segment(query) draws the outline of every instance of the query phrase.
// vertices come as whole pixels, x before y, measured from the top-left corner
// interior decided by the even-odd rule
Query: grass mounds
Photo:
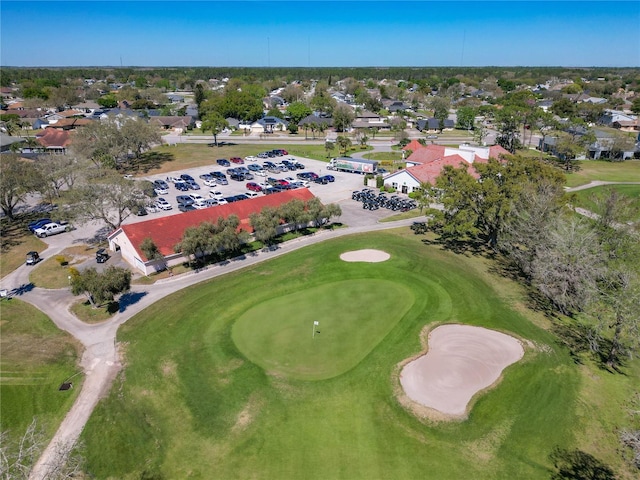
[[[81,384],[81,375],[73,378],[74,389],[64,392],[57,391],[62,382],[80,371],[77,363],[79,356],[79,346],[65,333],[59,330],[45,314],[18,299],[0,300],[1,319],[0,325],[0,407],[1,431],[10,430],[12,435],[22,435],[34,416],[38,418],[38,427],[43,427],[48,435],[52,435],[74,400]]]
[[[525,309],[522,290],[515,283],[493,274],[484,259],[441,251],[407,229],[346,237],[311,246],[178,292],[147,308],[122,326],[117,337],[123,347],[126,366],[106,398],[100,403],[83,432],[89,473],[96,478],[212,478],[399,479],[432,478],[445,479],[548,478],[553,467],[549,456],[555,448],[580,448],[601,458],[598,448],[614,453],[619,442],[615,432],[598,430],[597,446],[582,437],[600,419],[597,408],[583,417],[590,399],[581,395],[581,368],[552,334],[537,325],[546,323]],[[522,361],[510,367],[497,387],[478,396],[467,421],[437,424],[421,418],[398,401],[399,363],[421,352],[420,333],[427,324],[450,322],[482,326],[518,336],[530,345]],[[389,261],[379,263],[341,262],[340,253],[360,249],[381,249],[392,255]],[[615,402],[601,405],[609,412],[619,412],[622,408]],[[312,340],[312,321],[318,320],[320,333]],[[345,316],[360,316],[362,331]]]
[[[331,378],[347,371],[356,365],[374,348],[405,314],[414,301],[412,292],[398,284],[383,280],[357,279],[347,281],[330,283],[265,301],[247,311],[236,320],[232,332],[232,337],[240,350],[252,361],[261,366],[268,372],[301,379],[315,380]]]
[[[629,160],[622,162],[614,162],[595,160],[587,160],[579,162],[579,171],[566,174],[568,187],[572,187],[587,184],[594,180],[617,182],[640,182],[640,160]]]

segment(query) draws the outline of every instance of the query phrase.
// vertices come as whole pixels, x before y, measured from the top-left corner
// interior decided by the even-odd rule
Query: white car
[[[162,210],[170,210],[172,209],[172,205],[165,199],[161,197],[156,200],[156,207]]]
[[[200,199],[202,200],[197,200],[192,204],[194,208],[198,209],[202,209],[207,208],[210,206],[205,199]]]
[[[224,197],[223,193],[219,191],[213,189],[209,191],[209,197],[213,199],[220,199]]]
[[[257,170],[253,172],[254,175],[262,177],[266,177],[267,176],[267,172],[263,169],[259,170]]]
[[[246,157],[243,159],[247,162],[255,162],[259,160],[256,156],[251,155]]]
[[[217,184],[215,178],[210,178],[212,179],[207,179],[203,181],[204,185],[209,187],[213,187],[217,186]]]
[[[191,198],[194,202],[202,201],[202,203],[205,199],[201,195],[197,194],[188,194],[187,196]]]
[[[259,196],[260,195],[256,192],[252,191],[246,191],[248,192],[244,192],[244,196],[245,195],[250,198],[255,198]]]
[[[165,181],[168,183],[170,183],[183,182],[181,181],[183,180],[178,177],[168,176]]]
[[[158,195],[166,195],[169,193],[169,189],[157,186],[153,189],[157,196]]]

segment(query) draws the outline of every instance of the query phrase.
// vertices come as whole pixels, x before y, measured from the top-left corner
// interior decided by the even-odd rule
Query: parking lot
[[[286,158],[303,164],[306,168],[281,172],[266,172],[266,176],[254,175],[253,180],[233,181],[227,173],[227,169],[241,166],[232,163],[230,167],[224,167],[216,164],[216,158],[212,158],[211,165],[170,173],[152,175],[142,178],[150,181],[159,180],[166,180],[168,176],[178,177],[182,174],[187,174],[194,178],[200,186],[200,190],[181,191],[176,188],[174,183],[168,182],[168,194],[162,196],[173,208],[169,210],[159,210],[151,212],[144,216],[133,215],[126,219],[124,223],[133,223],[173,215],[181,215],[176,199],[179,195],[197,194],[206,199],[210,197],[210,190],[218,191],[225,197],[246,193],[249,191],[246,187],[247,182],[265,183],[267,178],[284,179],[291,177],[297,180],[297,174],[303,172],[312,172],[320,176],[329,175],[335,176],[335,181],[327,184],[318,184],[310,181],[308,189],[324,203],[337,203],[341,205],[344,214],[341,221],[350,224],[364,222],[370,223],[374,219],[382,218],[393,213],[385,211],[363,211],[362,206],[351,199],[352,191],[364,189],[364,177],[358,174],[330,171],[326,169],[326,162],[290,155],[285,156],[246,162],[244,166],[254,163],[263,165],[265,161],[280,162]],[[199,175],[215,172],[226,173],[228,185],[217,184],[215,187],[205,186]],[[352,219],[347,222],[346,218]]]

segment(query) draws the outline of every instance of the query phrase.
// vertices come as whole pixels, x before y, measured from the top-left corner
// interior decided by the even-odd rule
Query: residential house
[[[288,129],[289,122],[276,117],[270,116],[266,116],[262,118],[251,124],[251,132],[258,133],[273,133],[277,131],[284,131]]]
[[[165,130],[176,130],[183,131],[192,128],[195,124],[193,117],[189,116],[154,116],[149,119],[149,124],[158,126]]]
[[[376,113],[364,110],[356,114],[356,117],[352,123],[352,127],[357,129],[360,128],[380,128],[382,129],[390,127],[386,120]]]
[[[47,153],[56,154],[65,154],[71,142],[71,136],[68,129],[58,128],[49,128],[45,128],[43,132],[36,134],[36,140]]]
[[[260,212],[265,207],[276,207],[295,199],[307,202],[315,196],[306,188],[281,192],[199,210],[192,211],[130,224],[123,225],[108,236],[109,248],[113,251],[120,251],[123,259],[136,269],[145,275],[163,269],[165,265],[172,266],[183,263],[186,259],[182,253],[175,253],[174,248],[181,240],[185,230],[198,225],[205,221],[214,222],[221,217],[226,218],[232,215],[236,215],[240,221],[239,229],[252,232],[249,219],[251,214]],[[140,247],[141,243],[147,238],[151,238],[158,248],[164,259],[160,261],[146,258]],[[281,232],[285,230],[281,226]]]
[[[452,119],[445,119],[442,126],[440,124],[440,120],[432,117],[431,118],[418,120],[416,124],[416,128],[421,132],[427,132],[434,133],[440,131],[449,130],[453,130],[455,126],[455,121]]]

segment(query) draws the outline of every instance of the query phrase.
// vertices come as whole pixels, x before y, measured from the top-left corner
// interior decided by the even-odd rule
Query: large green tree
[[[226,127],[227,129],[229,125],[226,119],[218,112],[214,111],[211,111],[203,117],[201,128],[203,132],[211,131],[213,135],[214,139],[214,143],[217,147],[217,137]]]
[[[305,103],[298,101],[292,103],[288,106],[286,111],[288,115],[293,123],[297,124],[305,117],[311,114],[312,110]]]
[[[28,193],[41,190],[43,183],[42,177],[33,162],[21,158],[15,154],[8,154],[4,155],[0,155],[0,207],[5,215],[12,220],[14,219],[14,213],[18,204],[24,201]]]
[[[558,171],[531,158],[512,156],[501,160],[490,159],[488,163],[474,163],[472,167],[462,166],[458,168],[446,166],[436,180],[435,189],[431,189],[431,195],[444,206],[440,209],[434,209],[430,212],[433,216],[431,223],[441,234],[444,240],[455,241],[480,241],[493,248],[497,247],[501,232],[514,200],[520,195],[525,185],[543,181],[562,185],[565,179]],[[475,178],[467,168],[474,168],[479,178]]]
[[[344,104],[341,104],[335,108],[333,112],[333,124],[335,128],[338,132],[343,132],[350,128],[353,121],[355,117],[353,110],[349,106]]]
[[[97,307],[109,301],[113,301],[116,295],[128,291],[131,285],[131,271],[127,269],[114,266],[109,266],[101,273],[92,267],[79,272],[74,270],[71,276],[71,287],[73,295],[85,294],[92,305]]]

